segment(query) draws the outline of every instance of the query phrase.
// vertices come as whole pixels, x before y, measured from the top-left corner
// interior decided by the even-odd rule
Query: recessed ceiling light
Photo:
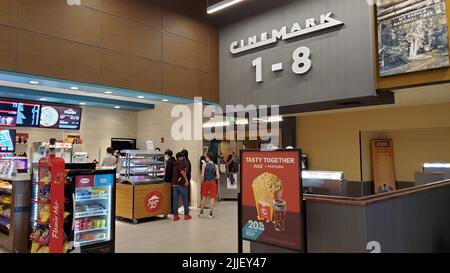
[[[36,85],[40,83],[37,81],[31,81],[28,83],[33,84],[35,84]]]
[[[137,98],[142,99],[146,98],[143,96],[137,96]]]
[[[106,91],[103,93],[108,94],[112,94],[112,92],[110,91]]]
[[[79,90],[79,87],[73,86],[69,88],[72,90]]]
[[[114,106],[115,109],[120,109],[122,107],[118,106]]]
[[[43,101],[47,101],[47,99],[45,98],[41,98],[38,100]]]
[[[242,0],[225,0],[213,5],[208,7],[207,9],[207,13],[210,14],[217,12],[226,8],[234,5],[238,3],[244,1]]]
[[[86,103],[84,102],[80,102],[80,105],[86,105]]]
[[[169,100],[168,99],[164,99],[161,101],[165,102],[169,102]]]

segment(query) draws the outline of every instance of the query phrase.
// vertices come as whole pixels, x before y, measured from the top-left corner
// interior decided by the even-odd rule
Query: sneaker
[[[199,218],[204,218],[204,212],[202,211],[201,213],[200,211]]]
[[[174,221],[179,221],[180,219],[179,215],[174,215],[173,220]]]
[[[208,218],[210,219],[214,219],[215,218],[215,214],[211,214],[213,213],[209,214]]]
[[[184,217],[184,220],[190,220],[193,218],[188,214],[187,213]]]

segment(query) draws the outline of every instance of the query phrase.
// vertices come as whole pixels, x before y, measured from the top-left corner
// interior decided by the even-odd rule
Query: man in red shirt
[[[180,220],[180,217],[178,216],[179,200],[180,194],[182,199],[184,208],[184,219],[187,220],[193,219],[192,218],[189,213],[188,194],[188,189],[189,181],[187,177],[186,171],[186,167],[184,162],[184,158],[182,153],[177,153],[176,156],[177,161],[174,163],[173,170],[172,180],[173,198],[173,207],[174,215],[173,220],[176,221]]]

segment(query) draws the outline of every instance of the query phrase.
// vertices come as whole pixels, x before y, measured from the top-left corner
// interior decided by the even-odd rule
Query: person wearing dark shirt
[[[181,220],[178,214],[179,202],[180,194],[182,199],[184,208],[184,219],[187,220],[193,219],[192,218],[189,213],[188,190],[189,180],[186,173],[186,168],[183,154],[181,152],[176,154],[176,160],[173,167],[172,183],[173,205],[173,213],[174,215],[173,220],[176,221]]]
[[[181,152],[183,157],[184,157],[185,164],[186,168],[186,174],[188,178],[189,183],[190,182],[192,177],[191,174],[191,163],[188,156],[188,151],[185,149],[184,148]]]
[[[173,157],[173,153],[171,150],[167,150],[165,153],[166,166],[165,169],[164,182],[168,182],[170,183],[172,182],[173,170],[174,164],[176,161],[177,160]]]

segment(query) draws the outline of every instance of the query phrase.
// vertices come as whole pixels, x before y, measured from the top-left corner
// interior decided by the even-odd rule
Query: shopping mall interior
[[[291,0],[0,0],[0,253],[365,253],[369,252],[420,253],[450,252],[450,66],[448,28],[450,1],[382,0],[374,6],[371,1]]]

